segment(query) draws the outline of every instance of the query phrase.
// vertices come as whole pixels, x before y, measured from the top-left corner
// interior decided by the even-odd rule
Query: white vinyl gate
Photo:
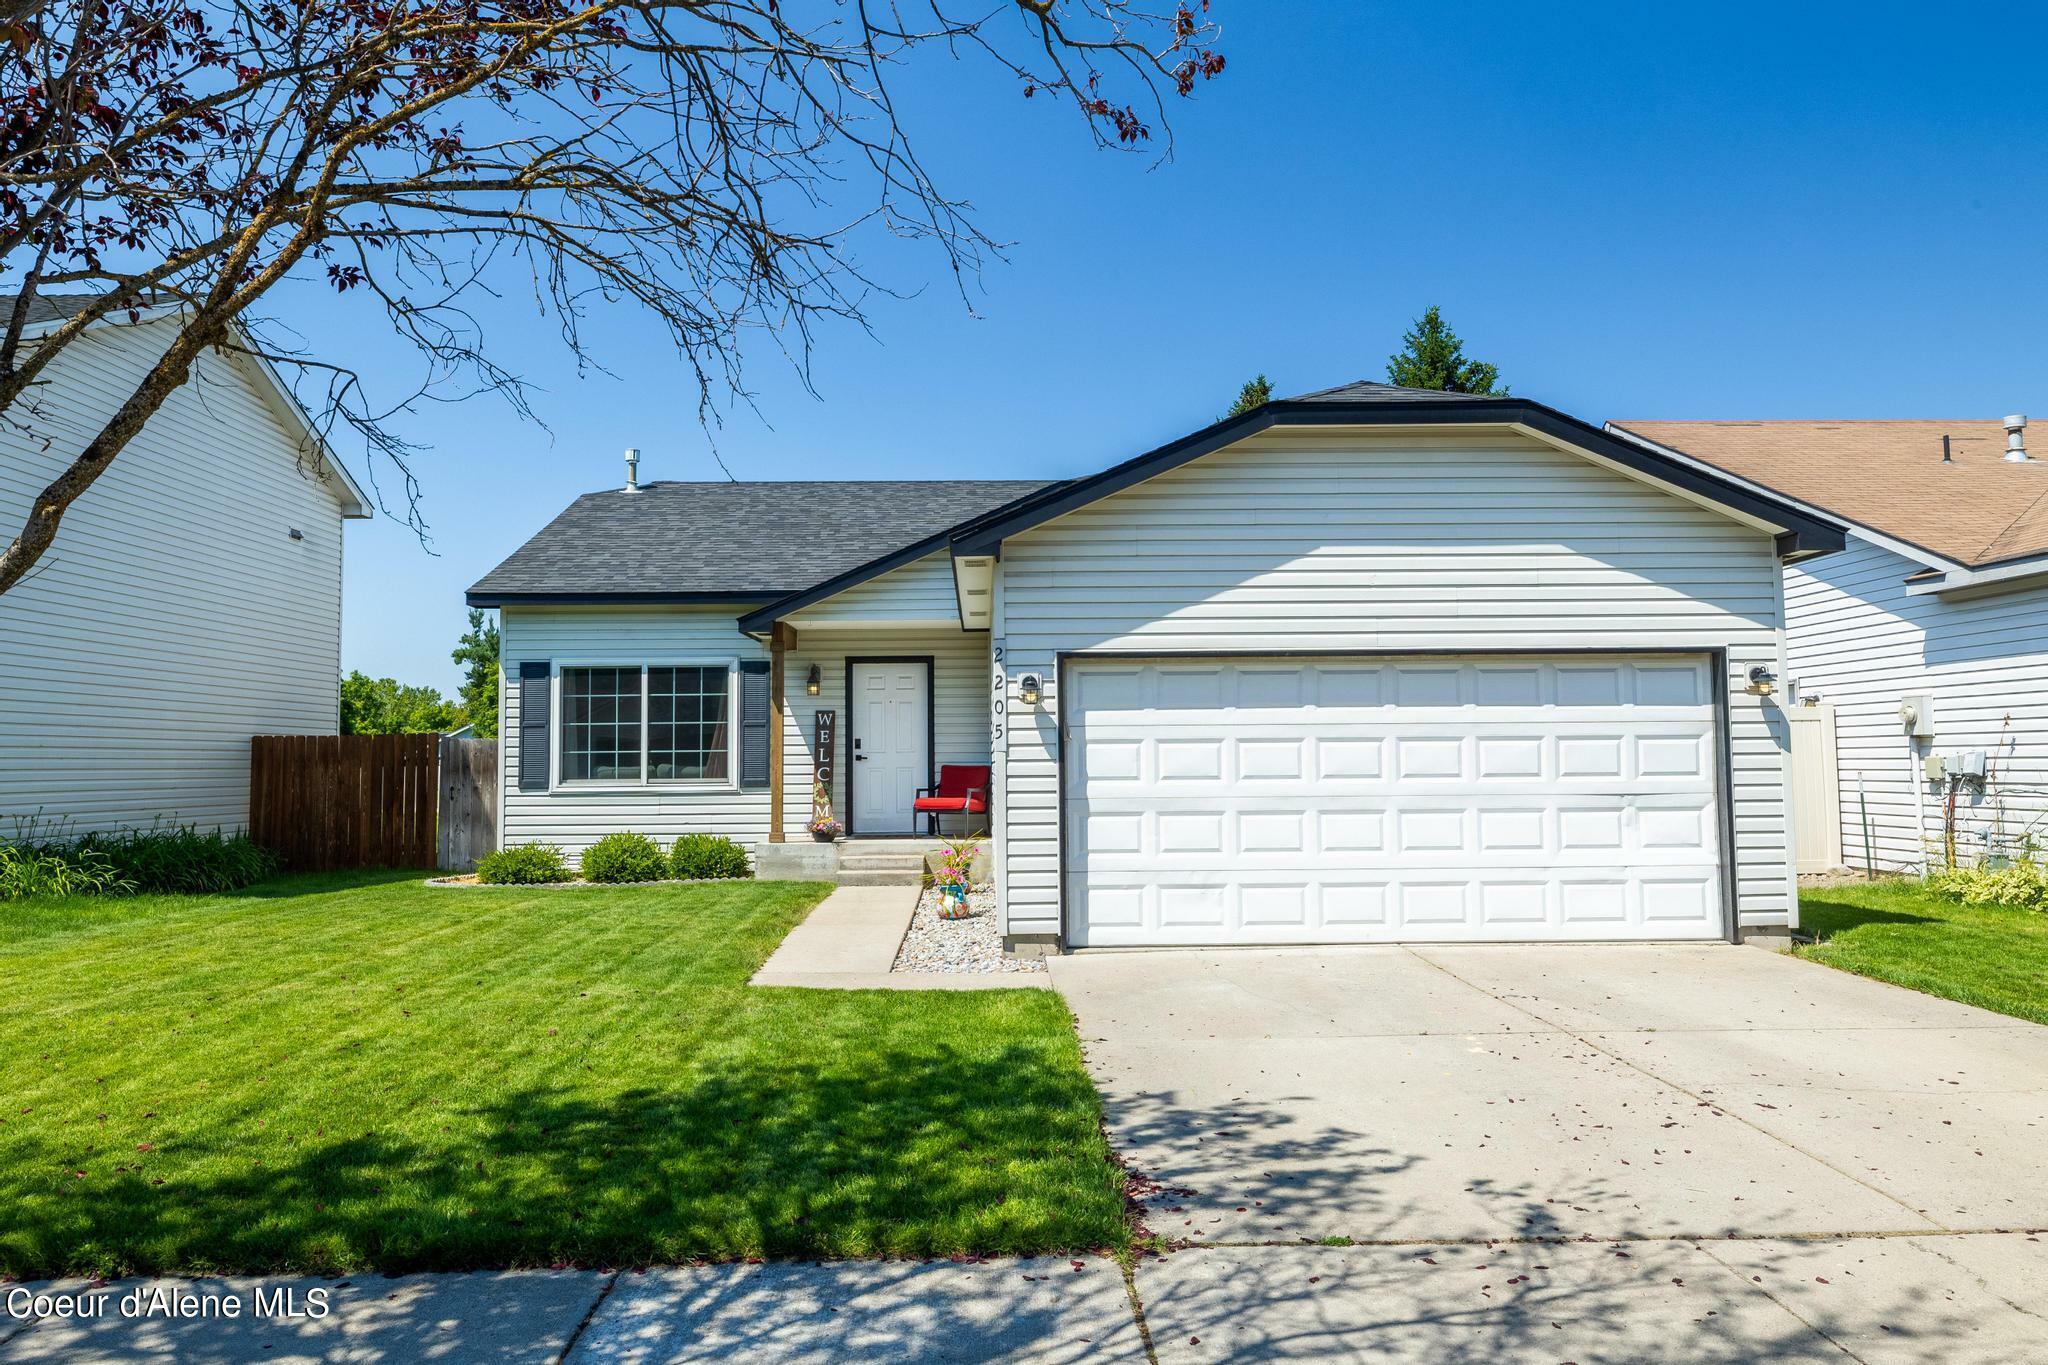
[[[1065,685],[1064,884],[1068,940],[1076,946],[1485,941],[1713,939],[1724,934],[1714,677],[1704,656],[1614,656],[1070,661]]]

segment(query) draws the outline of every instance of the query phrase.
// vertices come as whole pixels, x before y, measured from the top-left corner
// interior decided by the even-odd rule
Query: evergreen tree
[[[1492,364],[1465,359],[1461,340],[1443,320],[1439,307],[1433,304],[1404,336],[1404,350],[1389,357],[1387,371],[1388,381],[1396,386],[1466,394],[1507,396],[1507,388],[1498,384],[1498,368]]]
[[[451,656],[453,661],[465,667],[465,677],[460,692],[459,701],[477,738],[494,738],[498,731],[500,634],[496,622],[488,619],[484,610],[472,608],[469,612],[469,630],[461,636]]]
[[[1237,397],[1225,414],[1226,419],[1240,416],[1272,400],[1273,394],[1271,382],[1263,373],[1243,385]]]

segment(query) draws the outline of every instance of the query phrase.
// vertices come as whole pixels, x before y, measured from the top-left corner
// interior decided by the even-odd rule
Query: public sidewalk
[[[1854,1238],[1209,1246],[1139,1259],[1130,1280],[1110,1257],[722,1265],[619,1272],[540,1271],[382,1278],[152,1281],[141,1284],[244,1302],[244,1317],[123,1319],[117,1315],[24,1322],[0,1315],[0,1360],[28,1362],[531,1362],[832,1361],[850,1359],[1029,1362],[1338,1359],[1429,1362],[1805,1361],[1964,1365],[2038,1358],[2048,1291],[2018,1302],[1990,1286],[2048,1284],[2048,1249],[2029,1233]],[[257,1286],[305,1305],[313,1289],[327,1289],[333,1306],[324,1318],[249,1318],[247,1304]],[[75,1283],[6,1287],[33,1293],[87,1288]],[[116,1282],[99,1290],[116,1300],[139,1282]]]

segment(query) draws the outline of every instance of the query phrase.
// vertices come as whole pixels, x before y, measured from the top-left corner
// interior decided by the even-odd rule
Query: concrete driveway
[[[1198,1249],[1141,1264],[1137,1285],[1163,1356],[1192,1337],[1227,1354],[1313,1355],[1373,1340],[1443,1359],[1456,1339],[1512,1359],[1524,1347],[1544,1357],[1540,1317],[1636,1322],[1636,1350],[1690,1323],[1714,1328],[1687,1351],[1801,1355],[1797,1340],[1889,1358],[1965,1358],[1975,1340],[1996,1360],[2017,1341],[2048,1341],[2048,1256],[2036,1231],[2048,1221],[2048,1030],[1747,947],[1691,946],[1386,948],[1082,954],[1053,961],[1053,982],[1074,1007],[1114,1144],[1146,1181],[1145,1220],[1157,1235]],[[1303,1242],[1351,1243],[1338,1253]]]

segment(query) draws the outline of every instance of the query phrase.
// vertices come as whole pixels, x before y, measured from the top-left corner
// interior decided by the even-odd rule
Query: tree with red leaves
[[[15,585],[51,544],[65,510],[103,473],[209,348],[247,351],[295,369],[321,430],[351,427],[404,475],[406,517],[422,531],[406,442],[352,371],[268,338],[261,302],[283,282],[312,277],[376,300],[394,333],[425,357],[422,393],[496,391],[526,415],[524,379],[494,362],[468,300],[526,283],[580,365],[591,309],[629,302],[660,320],[697,383],[700,414],[742,396],[739,337],[763,329],[802,361],[820,318],[858,319],[870,283],[846,259],[850,234],[869,226],[934,243],[957,276],[976,270],[995,245],[928,176],[891,92],[891,73],[922,56],[977,59],[1026,97],[1064,101],[1105,146],[1146,147],[1164,127],[1165,103],[1223,72],[1206,0],[981,0],[637,0],[0,0],[0,282],[0,420],[35,435],[37,380],[95,322],[162,310],[177,320],[171,341],[144,378],[39,496],[0,559],[0,593]],[[30,335],[37,297],[82,292],[93,297]],[[851,189],[865,195],[859,209],[834,208]]]

